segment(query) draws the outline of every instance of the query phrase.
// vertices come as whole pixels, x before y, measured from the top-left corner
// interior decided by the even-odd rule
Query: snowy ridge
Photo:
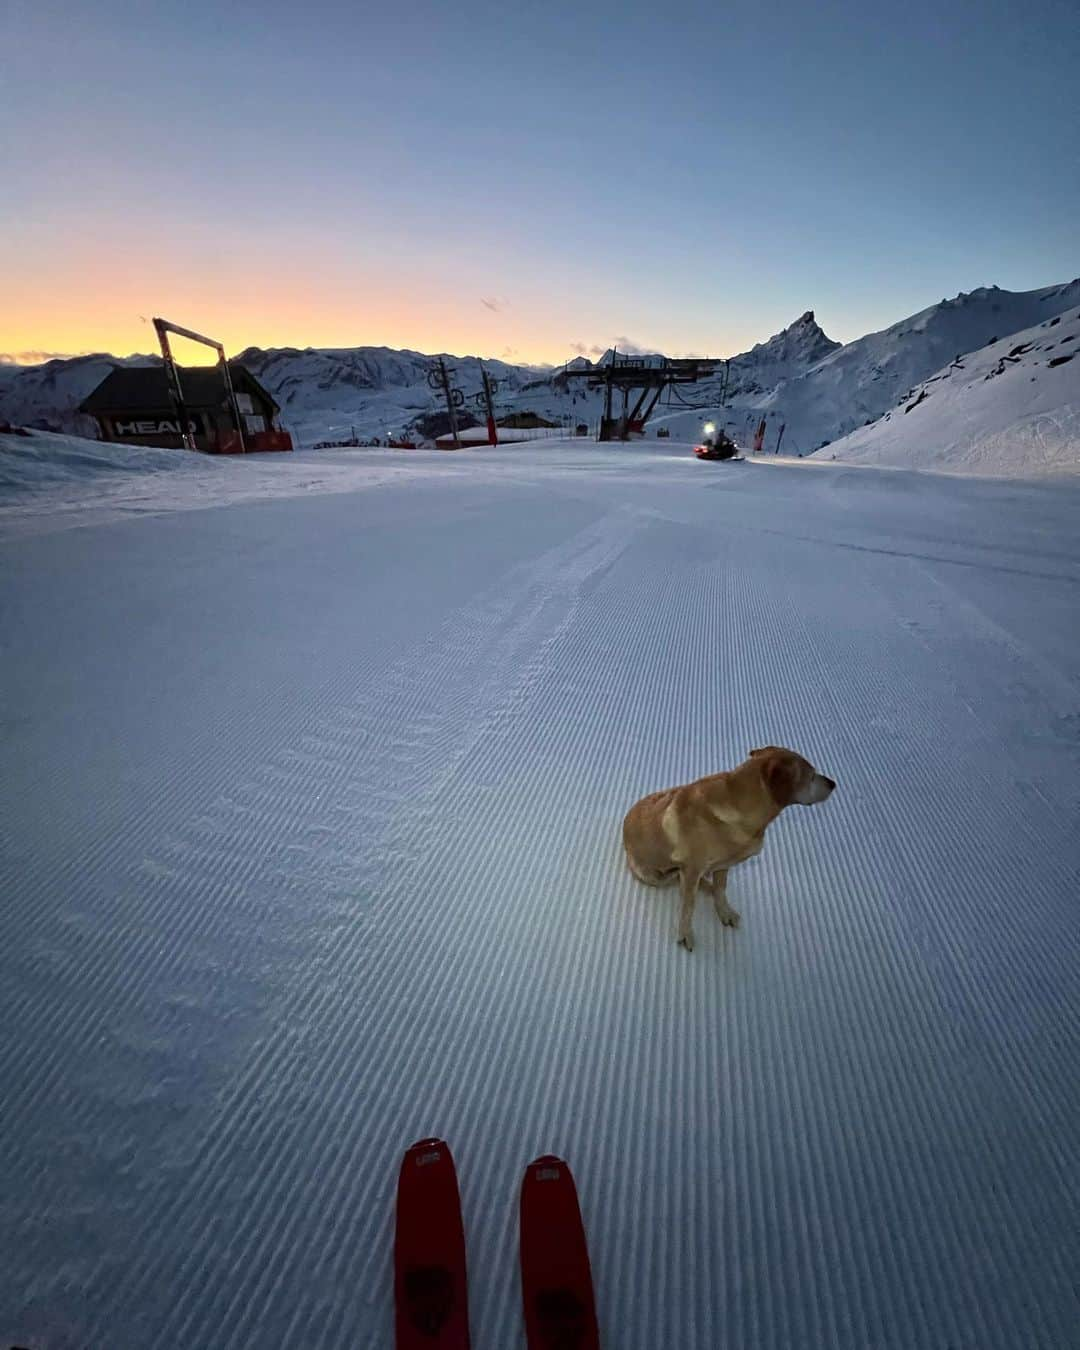
[[[1080,471],[1080,308],[1075,308],[957,358],[905,394],[896,407],[870,426],[854,432],[821,451],[821,456],[854,462],[947,471],[1029,476]]]
[[[390,1345],[393,1191],[401,1150],[434,1131],[454,1146],[465,1214],[475,1350],[521,1346],[515,1204],[524,1163],[549,1148],[572,1161],[589,1235],[603,1344],[621,1349],[828,1346],[833,1350],[1062,1350],[1076,1325],[1077,1082],[1065,1070],[1076,1024],[1078,772],[1075,484],[1054,488],[806,464],[703,465],[663,445],[567,445],[441,457],[452,467],[432,482],[433,455],[314,455],[362,477],[404,462],[410,478],[349,496],[308,496],[4,542],[12,774],[0,782],[0,885],[4,887],[0,1038],[8,1163],[1,1242],[0,1331],[18,1344],[130,1348]],[[674,946],[675,898],[635,884],[620,855],[621,814],[640,793],[731,764],[768,741],[797,745],[840,783],[829,804],[783,815],[759,859],[731,873],[742,929],[724,930],[700,901],[692,957]]]

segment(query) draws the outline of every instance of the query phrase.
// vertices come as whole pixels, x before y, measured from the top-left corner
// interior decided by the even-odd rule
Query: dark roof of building
[[[164,365],[156,364],[151,366],[115,367],[80,405],[80,411],[91,414],[115,412],[132,413],[143,411],[151,412],[172,406]],[[179,367],[184,401],[190,411],[220,407],[226,397],[223,374],[219,366],[207,367]],[[230,360],[229,368],[235,390],[252,394],[269,405],[275,413],[280,411],[276,401],[246,368]]]

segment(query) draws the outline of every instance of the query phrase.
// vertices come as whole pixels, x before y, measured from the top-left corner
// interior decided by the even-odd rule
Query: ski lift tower
[[[605,388],[605,404],[597,439],[601,441],[628,440],[631,434],[641,434],[663,391],[675,385],[691,384],[714,374],[720,361],[706,358],[628,357],[613,351],[608,364],[584,369],[567,369],[562,376],[566,378],[584,378],[590,389]],[[622,393],[622,413],[614,417],[612,407],[616,389]]]

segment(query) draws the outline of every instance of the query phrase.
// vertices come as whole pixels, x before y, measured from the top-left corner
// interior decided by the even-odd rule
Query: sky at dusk
[[[3,0],[0,28],[0,354],[152,351],[155,313],[240,347],[380,345],[547,362],[610,345],[723,356],[748,348],[812,308],[830,336],[845,342],[979,284],[1030,290],[1080,273],[1080,122],[1075,105],[1080,36],[1077,0],[795,3],[460,3],[260,0],[57,3],[52,0]]]

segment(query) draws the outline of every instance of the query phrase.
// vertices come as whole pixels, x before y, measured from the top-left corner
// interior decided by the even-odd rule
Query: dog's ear
[[[778,751],[783,747],[771,746],[760,747],[749,751],[750,758]]]
[[[773,752],[762,766],[762,776],[764,784],[778,806],[782,808],[792,804],[801,779],[801,767],[796,757],[789,752],[772,746]]]

